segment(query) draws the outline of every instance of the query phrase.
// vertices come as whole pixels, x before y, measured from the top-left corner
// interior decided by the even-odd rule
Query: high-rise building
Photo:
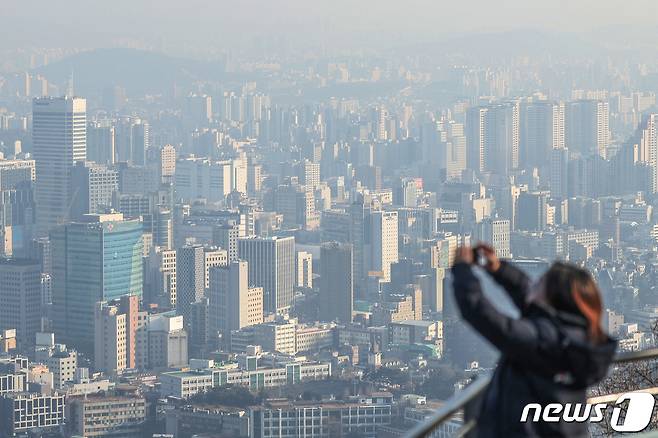
[[[33,183],[28,180],[11,185],[7,184],[5,189],[0,190],[0,256],[18,258],[23,258],[31,256],[31,245],[34,234],[34,229],[36,218],[35,209],[36,211],[33,189]]]
[[[143,166],[146,162],[146,153],[150,145],[149,124],[143,119],[126,117],[119,120],[115,127],[116,147],[116,160],[120,162],[126,162],[136,166]]]
[[[167,144],[158,151],[159,167],[161,182],[172,182],[175,174],[176,166],[176,150],[174,146]]]
[[[190,305],[200,299],[204,296],[205,282],[205,252],[203,247],[199,245],[187,246],[178,249],[176,253],[176,307],[178,315],[183,315],[186,323],[190,324]]]
[[[156,303],[167,308],[176,308],[177,289],[176,284],[176,250],[165,249],[157,247],[149,255],[147,266],[148,271],[146,274],[148,289],[148,297],[146,291],[144,299],[149,303]]]
[[[192,129],[202,127],[206,127],[212,119],[212,97],[205,95],[198,95],[194,94],[189,96],[186,98],[185,119]]]
[[[521,141],[520,161],[523,166],[543,167],[550,159],[552,149],[565,149],[565,104],[548,101],[535,101],[522,106]]]
[[[204,272],[205,280],[204,287],[206,291],[210,286],[210,272],[211,268],[228,265],[228,253],[225,249],[211,248],[213,249],[207,248],[204,252]]]
[[[141,297],[143,285],[143,259],[142,223],[138,220],[124,220],[122,214],[85,215],[81,221],[57,227],[51,233],[53,281],[53,309],[55,330],[59,339],[74,346],[79,350],[89,353],[93,352],[94,332],[94,309],[97,302],[113,300],[125,295],[136,295]]]
[[[302,251],[296,251],[296,286],[303,288],[313,288],[313,283],[312,254],[308,252]]]
[[[320,182],[320,163],[316,163],[308,160],[304,160],[303,162],[298,165],[298,176],[301,184],[312,189],[318,186]]]
[[[131,368],[136,368],[136,338],[139,316],[139,297],[133,295],[123,297],[110,303],[106,302],[97,302],[95,310],[95,320],[94,331],[95,335],[94,348],[94,361],[96,370],[112,374]]]
[[[320,319],[326,321],[339,321],[343,323],[352,323],[354,301],[353,278],[353,262],[352,245],[332,242],[321,245],[320,262]]]
[[[188,335],[185,329],[183,316],[166,313],[145,315],[141,324],[137,331],[137,343],[136,356],[138,369],[166,369],[184,367],[188,362]]]
[[[214,226],[213,229],[213,244],[226,250],[228,255],[228,263],[232,262],[238,259],[238,247],[237,243],[239,237],[244,237],[241,233],[240,224],[230,223]]]
[[[7,190],[16,188],[20,183],[27,182],[35,182],[35,160],[0,160],[0,190]]]
[[[291,228],[298,227],[302,227],[305,229],[316,229],[319,225],[319,215],[315,208],[315,203],[313,191],[309,187],[290,182],[281,185],[276,189],[275,198],[275,207],[276,211],[282,214],[284,225]]]
[[[507,175],[509,171],[518,167],[519,163],[519,105],[516,101],[472,108],[468,111],[466,121],[467,155],[467,164],[470,169],[481,172],[491,172],[501,175]]]
[[[41,266],[37,261],[13,259],[0,259],[0,330],[16,329],[16,339],[21,347],[33,344],[35,333],[41,331]]]
[[[84,161],[86,157],[86,100],[81,98],[64,97],[60,98],[36,98],[33,102],[33,126],[32,131],[34,156],[36,165],[36,198],[38,210],[37,221],[40,233],[45,234],[54,226],[68,220],[72,186],[70,178],[70,170],[76,161]]]
[[[113,194],[118,191],[118,174],[116,170],[108,168],[104,165],[96,164],[89,162],[78,161],[71,169],[71,182],[74,187],[71,194],[70,216],[73,220],[77,220],[86,214],[106,213],[112,205]]]
[[[606,158],[610,140],[609,115],[609,106],[607,102],[596,100],[576,100],[568,103],[566,107],[565,125],[566,139],[566,146],[570,151],[579,153],[584,156],[597,155]]]
[[[398,261],[398,215],[397,211],[373,211],[370,215],[370,250],[369,267],[368,271],[372,273],[378,273],[384,282],[390,282],[390,264]]]
[[[564,148],[555,148],[551,150],[550,157],[550,174],[549,185],[552,198],[566,199],[569,193],[568,186],[569,150]]]
[[[506,219],[498,219],[488,218],[477,224],[475,236],[478,240],[490,244],[495,249],[498,256],[502,258],[511,258],[510,241],[510,221]]]
[[[103,120],[90,122],[87,127],[87,160],[100,164],[113,165],[115,162],[115,129],[110,120]]]
[[[263,287],[249,287],[249,273],[248,263],[243,260],[237,260],[227,266],[215,267],[210,270],[209,308],[209,330],[212,336],[221,335],[226,341],[232,330],[238,330],[244,327],[263,323]]]
[[[357,297],[362,298],[365,296],[365,280],[367,275],[366,256],[367,253],[365,245],[366,240],[370,240],[366,235],[366,222],[370,209],[368,202],[362,195],[357,195],[355,201],[350,205],[349,212],[349,229],[341,231],[346,232],[348,239],[342,238],[338,241],[351,242],[353,246],[353,269],[356,293]],[[342,225],[342,220],[338,221]]]
[[[294,297],[295,255],[295,237],[272,237],[266,238],[251,236],[238,239],[238,253],[240,258],[248,262],[249,272],[249,281],[251,285],[263,288],[264,302],[264,312],[269,313],[285,312],[292,306]]]
[[[261,189],[262,179],[262,166],[258,164],[249,164],[247,168],[247,191],[250,196],[256,196],[260,193]]]
[[[522,192],[517,201],[516,216],[515,225],[517,230],[534,231],[542,231],[546,227],[547,221],[547,200],[548,194],[545,192]]]
[[[180,159],[176,163],[175,180],[176,192],[180,198],[188,200],[202,198],[210,202],[224,201],[226,196],[231,192],[231,162],[210,160],[206,158],[189,157]]]

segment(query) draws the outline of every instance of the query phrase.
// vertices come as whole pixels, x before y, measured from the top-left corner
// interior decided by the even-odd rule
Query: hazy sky
[[[285,35],[292,44],[308,41],[322,41],[328,44],[338,41],[358,46],[363,40],[385,41],[387,36],[391,40],[426,41],[457,33],[480,32],[527,28],[554,31],[580,32],[611,26],[658,28],[658,0],[652,0],[399,0],[160,0],[0,0],[0,27],[3,31],[0,43],[7,47],[26,45],[41,47],[88,47],[117,45],[120,41],[139,40],[152,44],[162,41],[167,45],[190,43],[199,45],[228,46],[247,42],[259,37],[270,38]]]

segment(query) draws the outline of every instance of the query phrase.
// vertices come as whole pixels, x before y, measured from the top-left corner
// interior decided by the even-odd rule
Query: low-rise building
[[[293,362],[278,366],[265,368],[245,369],[239,368],[234,364],[219,368],[172,372],[160,374],[160,392],[163,397],[169,396],[186,399],[196,394],[224,385],[234,385],[245,386],[254,392],[264,388],[277,387],[308,381],[327,379],[331,376],[331,364],[327,362]]]
[[[144,397],[134,397],[99,396],[95,397],[74,397],[69,399],[66,410],[67,424],[70,435],[83,436],[87,438],[101,436],[119,436],[123,438],[138,438],[142,436],[143,427],[147,416],[146,403]]]
[[[211,370],[200,370],[198,371],[182,371],[163,373],[160,376],[160,392],[163,397],[169,397],[167,396],[182,398],[186,399],[198,393],[206,391],[213,387],[213,375]]]
[[[276,436],[278,438],[295,438],[303,436],[309,438],[326,438],[338,436],[346,436],[352,433],[368,438],[376,438],[380,427],[390,425],[392,416],[392,395],[384,393],[367,397],[359,397],[346,401],[325,401],[313,403],[299,403],[287,401],[271,401],[260,407],[255,407],[250,410],[250,437],[259,438]]]
[[[190,438],[195,435],[210,432],[226,436],[247,437],[249,433],[249,416],[248,411],[244,409],[220,406],[198,406],[182,406],[168,411],[166,415],[166,433],[179,438]]]
[[[12,436],[26,432],[32,429],[53,429],[59,427],[64,421],[65,406],[64,395],[60,394],[44,395],[36,393],[28,393],[22,392],[4,394],[0,399],[0,436]]]

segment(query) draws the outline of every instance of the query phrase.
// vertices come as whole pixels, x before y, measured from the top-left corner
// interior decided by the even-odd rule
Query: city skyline
[[[421,438],[410,433],[471,388],[483,387],[500,362],[492,332],[472,330],[494,314],[511,327],[544,295],[545,312],[583,332],[586,325],[621,357],[650,355],[658,345],[658,56],[658,3],[617,1],[389,2],[218,1],[93,3],[76,0],[20,3],[10,0],[0,22],[6,36],[0,43],[0,438],[103,436],[190,438],[196,436],[311,438]],[[555,265],[592,278],[592,292],[603,301],[593,318],[576,304],[558,309],[543,275]],[[658,386],[645,364],[617,365],[589,390],[599,395]],[[472,424],[469,410],[431,426],[441,436],[453,436]],[[590,431],[605,436],[604,425],[591,424]],[[528,365],[527,373],[543,378],[542,370]],[[502,261],[498,262],[480,242],[488,243]],[[561,367],[552,384],[564,385]]]

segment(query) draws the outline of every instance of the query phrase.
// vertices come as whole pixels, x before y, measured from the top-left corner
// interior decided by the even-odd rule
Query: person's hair
[[[557,310],[584,316],[587,321],[590,340],[595,343],[602,342],[606,337],[601,327],[602,307],[602,301],[600,291],[590,273],[586,270],[573,265],[561,262],[555,262],[545,274],[543,279],[547,302]]]

